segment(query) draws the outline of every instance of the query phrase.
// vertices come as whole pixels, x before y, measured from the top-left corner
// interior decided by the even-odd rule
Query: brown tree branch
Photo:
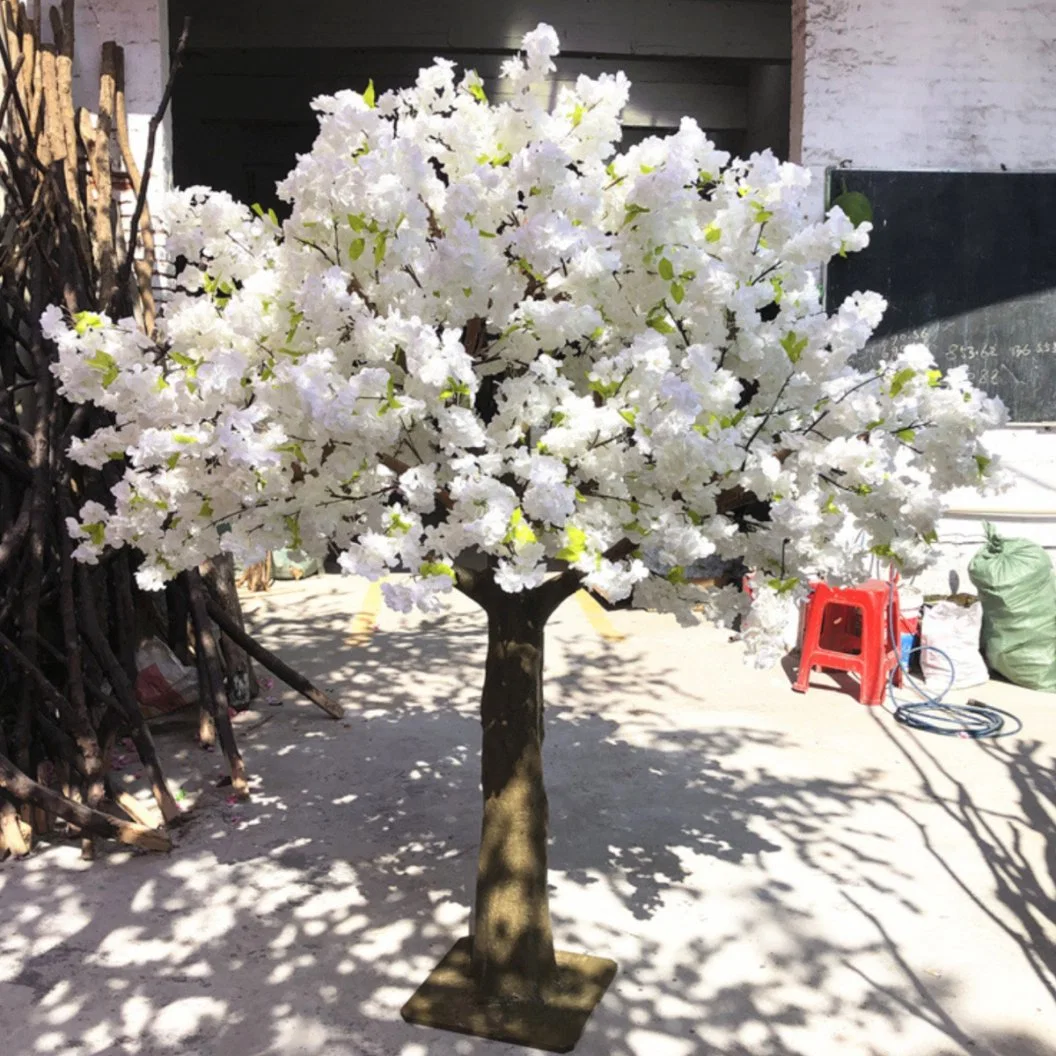
[[[282,681],[318,706],[332,718],[340,719],[344,713],[342,705],[317,687],[308,679],[291,668],[277,656],[263,646],[239,627],[219,602],[209,597],[206,605],[207,613],[217,624],[223,633]]]
[[[189,16],[184,21],[182,32],[172,57],[168,79],[159,106],[149,121],[147,145],[141,181],[129,227],[128,242],[125,258],[118,272],[117,291],[126,291],[133,266],[141,221],[146,205],[156,147],[157,134],[170,103],[177,75],[182,67],[190,31],[191,20]]]
[[[0,755],[0,788],[20,802],[36,806],[50,814],[64,819],[79,827],[82,832],[111,838],[143,850],[166,852],[172,849],[172,841],[166,833],[122,820],[69,799],[34,781],[13,765],[6,756]]]

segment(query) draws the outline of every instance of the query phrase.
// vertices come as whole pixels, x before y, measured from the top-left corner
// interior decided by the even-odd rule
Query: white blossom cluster
[[[375,97],[373,88],[318,98],[319,136],[278,190],[293,211],[285,222],[202,187],[173,194],[167,212],[171,251],[190,261],[153,344],[131,323],[49,309],[44,320],[66,396],[111,410],[114,424],[74,443],[73,457],[91,467],[128,455],[111,510],[90,502],[71,526],[80,560],[93,561],[106,546],[134,546],[146,556],[138,577],[146,589],[222,550],[247,563],[290,544],[319,556],[336,543],[344,569],[374,579],[399,568],[415,574],[385,585],[390,606],[434,608],[452,584],[460,554],[485,555],[502,590],[519,593],[569,565],[606,597],[677,611],[701,599],[684,584],[686,569],[710,555],[742,559],[759,574],[748,639],[773,640],[779,608],[794,598],[805,575],[856,576],[873,554],[917,570],[926,560],[946,491],[980,483],[993,472],[979,436],[1002,420],[1002,406],[971,387],[963,368],[941,376],[926,348],[912,345],[879,370],[863,373],[852,364],[886,307],[877,294],[855,294],[831,318],[824,310],[818,276],[825,261],[867,245],[869,224],[855,227],[838,208],[819,224],[804,218],[808,172],[763,153],[732,161],[688,118],[675,134],[617,151],[629,83],[622,74],[580,78],[547,109],[530,88],[554,69],[557,34],[541,24],[502,69],[514,92],[509,103],[490,105],[478,76],[439,59],[408,89]],[[716,619],[738,612],[742,596],[731,589],[708,600]]]

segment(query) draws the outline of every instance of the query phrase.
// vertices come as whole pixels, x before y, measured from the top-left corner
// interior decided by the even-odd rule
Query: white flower
[[[746,613],[743,636],[752,653],[769,662],[786,646],[790,606],[809,575],[857,576],[875,552],[896,555],[908,572],[926,562],[945,498],[953,489],[986,487],[997,472],[980,438],[1003,421],[1004,408],[972,387],[963,368],[941,378],[926,347],[911,344],[876,371],[855,360],[887,307],[877,294],[857,293],[827,318],[817,275],[832,256],[865,247],[870,230],[835,210],[819,224],[807,220],[810,173],[764,152],[733,161],[691,120],[621,152],[620,114],[630,87],[622,73],[550,85],[559,43],[553,28],[541,24],[503,66],[502,103],[487,103],[478,76],[438,59],[411,86],[370,101],[357,91],[317,98],[318,138],[278,188],[291,213],[282,223],[200,186],[165,196],[169,250],[189,262],[162,314],[157,347],[129,321],[49,307],[40,318],[64,395],[105,408],[111,420],[71,445],[71,457],[92,468],[126,454],[122,476],[106,505],[87,503],[68,525],[79,561],[97,561],[106,546],[135,546],[145,555],[139,580],[151,587],[220,550],[252,560],[295,539],[312,553],[336,546],[343,571],[378,580],[390,606],[434,611],[450,593],[455,565],[472,552],[506,592],[530,591],[568,567],[603,597],[726,622]],[[755,606],[737,591],[700,593],[682,580],[695,561],[738,558],[759,573]],[[603,555],[620,543],[640,556],[610,562]]]

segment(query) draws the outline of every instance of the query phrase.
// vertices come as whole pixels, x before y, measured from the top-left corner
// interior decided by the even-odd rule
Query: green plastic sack
[[[298,580],[318,574],[321,569],[320,562],[314,557],[310,556],[302,550],[291,549],[275,550],[272,555],[272,563],[273,575],[276,580]]]
[[[979,593],[983,608],[982,642],[984,654],[990,667],[1017,685],[1048,692],[1056,692],[1056,577],[1051,560],[1043,548],[1028,540],[1003,538],[987,523],[987,544],[971,561],[968,574]]]

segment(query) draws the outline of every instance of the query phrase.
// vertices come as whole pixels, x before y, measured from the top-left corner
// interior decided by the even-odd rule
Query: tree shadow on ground
[[[201,791],[198,806],[169,859],[113,853],[88,868],[67,847],[0,870],[0,981],[0,1006],[13,1053],[220,1054],[303,1056],[479,1056],[524,1050],[405,1026],[397,1009],[466,927],[479,831],[478,696],[483,667],[482,619],[461,612],[349,646],[345,615],[303,622],[298,612],[274,606],[255,620],[264,641],[280,642],[302,670],[344,688],[347,720],[332,724],[289,699],[241,737],[256,789],[249,804],[231,804],[213,786],[206,756],[190,758],[182,740],[162,740],[191,769],[187,787]],[[798,745],[787,733],[750,727],[714,728],[691,722],[693,695],[633,646],[564,639],[547,646],[561,661],[548,684],[547,764],[551,805],[555,928],[560,945],[615,957],[621,972],[589,1024],[579,1051],[614,1056],[814,1056],[816,1038],[833,1036],[841,1052],[893,1056],[871,1040],[879,1029],[893,1036],[916,1029],[914,1056],[962,1053],[1033,1056],[1054,1051],[1029,1035],[974,1036],[945,1010],[957,994],[957,978],[923,979],[887,931],[876,901],[900,901],[906,913],[919,913],[885,831],[863,828],[879,807],[902,812],[928,841],[918,808],[954,810],[994,872],[994,891],[973,891],[983,918],[1004,905],[1037,964],[1052,972],[1051,949],[1035,942],[1053,918],[1044,883],[1009,843],[996,844],[989,813],[934,789],[922,766],[919,795],[876,791],[877,772],[857,770],[838,777],[792,776],[770,765]],[[1026,825],[1040,825],[1052,798],[1052,777],[1022,746],[986,750],[1006,767],[1020,794]],[[845,928],[822,928],[792,877],[809,873],[842,909]],[[633,700],[614,718],[607,703]],[[684,925],[719,916],[703,929]]]

